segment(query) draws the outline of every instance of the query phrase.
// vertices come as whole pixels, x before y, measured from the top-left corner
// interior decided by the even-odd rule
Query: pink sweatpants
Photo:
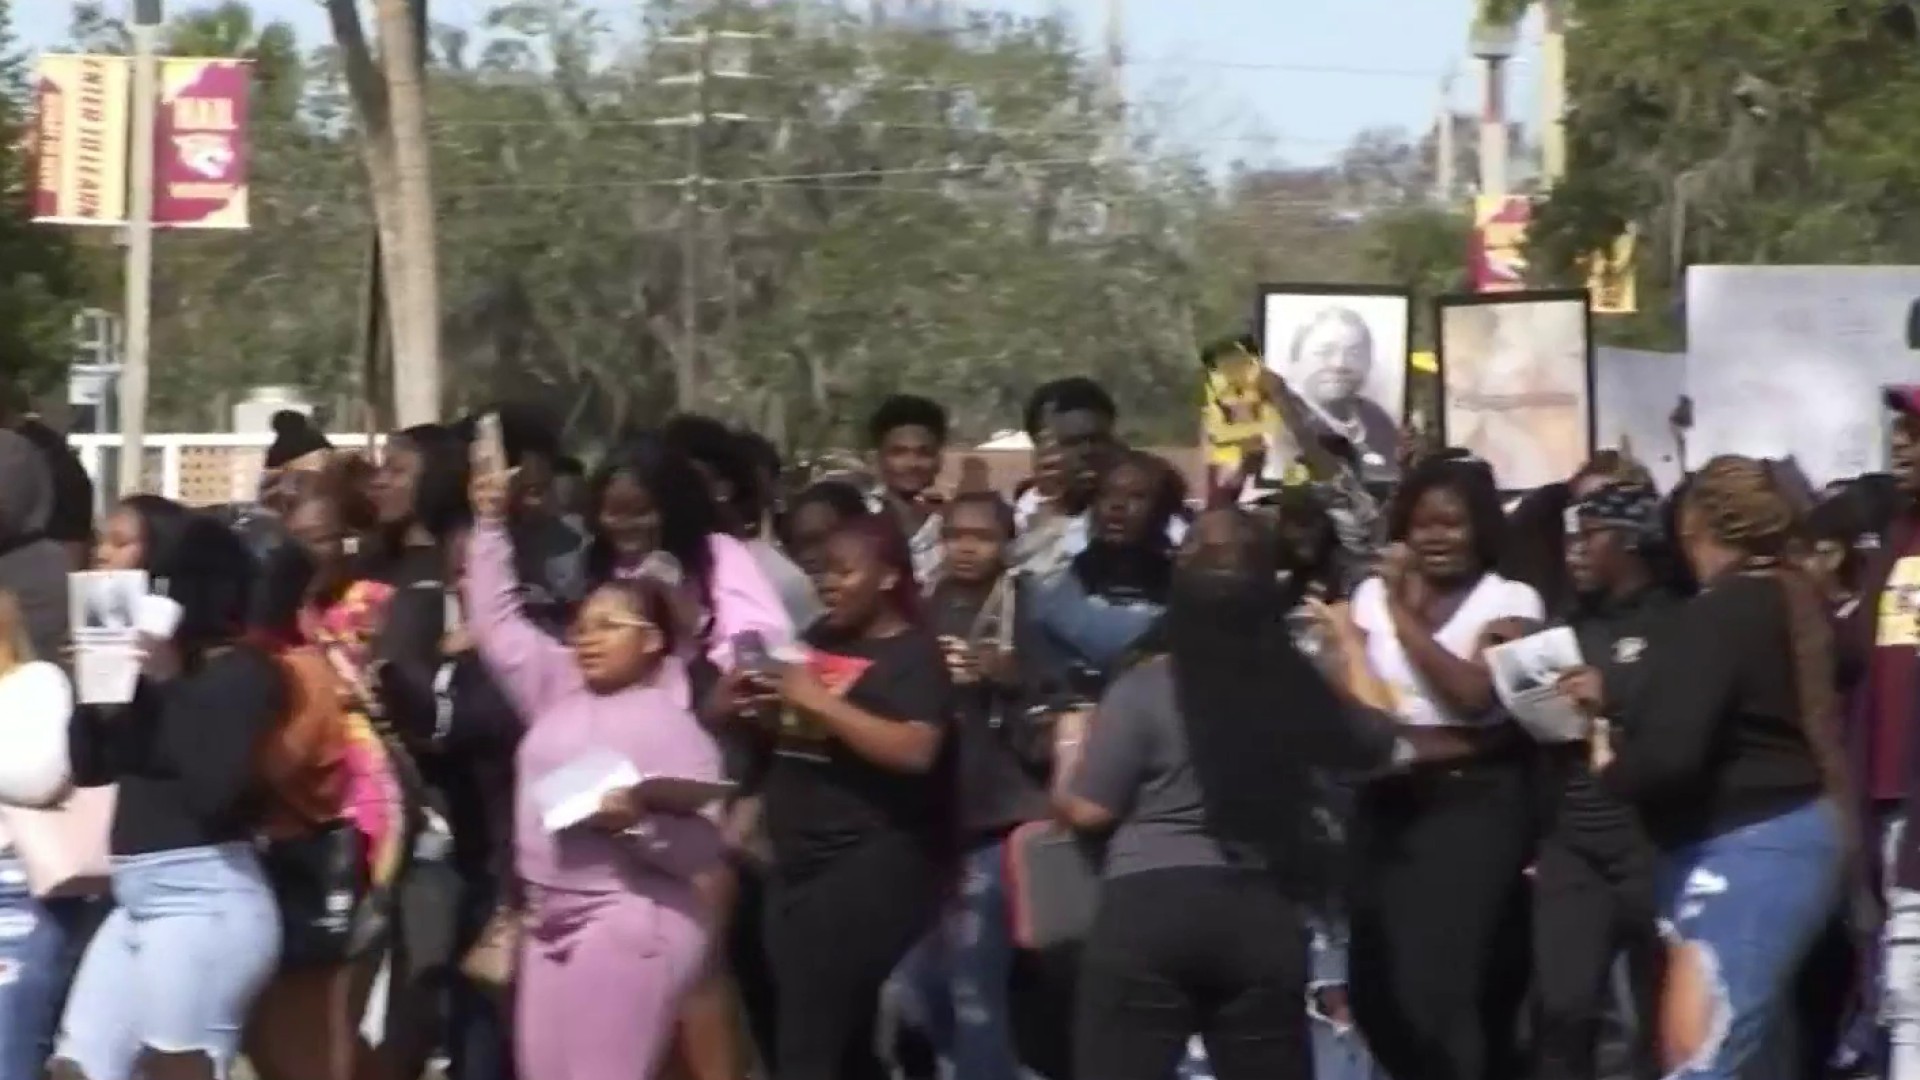
[[[693,914],[633,893],[587,895],[541,890],[534,896],[518,974],[515,1029],[519,1075],[534,1080],[649,1080],[672,1041],[682,996],[701,973],[708,933]]]

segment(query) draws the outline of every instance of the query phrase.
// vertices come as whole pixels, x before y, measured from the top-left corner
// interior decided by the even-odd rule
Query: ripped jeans
[[[1889,1054],[1887,1080],[1920,1080],[1920,890],[1889,886],[1887,890],[1887,920],[1883,931],[1884,951],[1882,974],[1881,1018],[1888,1032]],[[1888,881],[1892,881],[1892,857],[1888,857]],[[1896,849],[1899,841],[1896,835],[1887,848]]]
[[[1845,839],[1837,810],[1823,799],[1662,854],[1656,884],[1662,934],[1670,941],[1700,947],[1714,1001],[1706,1044],[1671,1076],[1696,1080],[1756,1080],[1792,1076],[1798,1058],[1774,1040],[1788,1028],[1796,977],[1809,950],[1828,924],[1842,895]]]
[[[966,856],[959,895],[951,901],[938,926],[904,960],[891,980],[887,995],[902,1017],[928,1035],[938,1053],[950,1062],[952,1075],[965,1080],[1016,1080],[1021,1074],[1011,1027],[1010,987],[1015,953],[1006,888],[1004,840],[996,840],[971,850]]]

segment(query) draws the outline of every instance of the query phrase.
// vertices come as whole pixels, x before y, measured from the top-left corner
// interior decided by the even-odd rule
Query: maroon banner
[[[1476,199],[1474,227],[1469,254],[1470,278],[1475,292],[1499,292],[1520,290],[1527,287],[1526,237],[1531,215],[1532,201],[1524,196],[1483,196]]]
[[[230,59],[164,57],[160,63],[161,96],[156,117],[154,223],[159,228],[242,229],[248,227],[248,107],[251,76],[251,62]]]

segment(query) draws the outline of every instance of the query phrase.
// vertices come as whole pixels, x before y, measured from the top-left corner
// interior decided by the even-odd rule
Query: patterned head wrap
[[[1587,525],[1625,530],[1631,533],[1639,545],[1657,539],[1661,528],[1661,501],[1658,492],[1650,486],[1633,480],[1615,480],[1602,485],[1573,506],[1569,518],[1569,526]]]

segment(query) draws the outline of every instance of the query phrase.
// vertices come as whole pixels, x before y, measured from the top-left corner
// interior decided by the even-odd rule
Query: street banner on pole
[[[131,61],[123,55],[42,55],[37,66],[37,120],[34,142],[35,167],[32,194],[32,214],[35,221],[54,224],[119,226],[126,221]]]
[[[156,113],[154,225],[161,228],[244,229],[248,227],[248,101],[252,64],[233,59],[164,57],[160,60],[160,102]]]
[[[1473,291],[1480,293],[1514,291],[1527,288],[1526,238],[1532,209],[1531,201],[1527,196],[1510,195],[1506,196],[1481,196],[1476,199],[1474,226],[1470,242],[1469,261]]]

